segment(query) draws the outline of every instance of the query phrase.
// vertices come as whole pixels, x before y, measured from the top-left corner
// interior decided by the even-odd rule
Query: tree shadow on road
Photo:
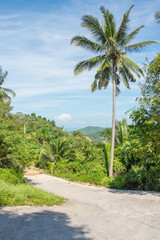
[[[84,228],[84,226],[73,227],[69,218],[66,214],[58,212],[49,211],[47,210],[37,211],[33,213],[22,213],[20,210],[17,215],[15,207],[15,212],[11,211],[6,211],[1,208],[0,217],[0,239],[3,240],[41,240],[92,240],[86,236],[87,232]]]
[[[37,183],[30,179],[26,177],[25,178],[26,183],[28,183],[30,185],[36,185],[34,186],[39,185],[41,184],[39,183]]]
[[[147,191],[137,190],[126,190],[111,188],[107,188],[103,187],[103,189],[107,189],[108,192],[115,194],[122,194],[137,195],[147,195],[149,194],[155,196],[160,197],[160,192]],[[28,184],[36,186],[37,184],[37,186],[41,184],[40,183],[34,182],[32,179],[26,178],[26,180]],[[92,188],[92,185],[91,186]]]
[[[107,189],[108,191],[109,192],[117,194],[123,194],[138,195],[146,195],[150,194],[151,195],[160,197],[160,193],[158,192],[147,191],[135,190],[127,190],[113,189],[109,188]]]

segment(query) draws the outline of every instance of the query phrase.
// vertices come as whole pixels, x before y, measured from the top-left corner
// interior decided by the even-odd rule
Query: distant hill
[[[76,130],[79,131],[85,136],[89,137],[91,140],[92,141],[96,143],[102,143],[105,139],[102,135],[102,134],[105,129],[105,128],[94,126],[87,126],[87,127],[80,129]]]
[[[94,126],[89,126],[85,127],[77,130],[79,131],[84,135],[96,133],[100,133],[101,132],[102,133],[105,129],[105,128]]]

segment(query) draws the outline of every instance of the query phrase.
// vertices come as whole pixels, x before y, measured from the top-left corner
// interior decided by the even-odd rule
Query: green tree
[[[112,137],[112,129],[111,128],[107,128],[103,131],[102,136],[104,136],[107,141],[107,142],[111,143]]]
[[[2,87],[3,84],[6,77],[8,73],[6,72],[3,73],[1,67],[0,68],[0,100],[11,100],[11,97],[8,95],[12,95],[10,96],[15,97],[16,93],[15,95],[14,91],[8,88],[6,88]]]
[[[83,135],[80,131],[76,130],[72,132],[72,135],[75,136],[83,137]]]
[[[136,43],[129,45],[129,42],[133,40],[136,35],[144,26],[142,25],[133,31],[128,35],[129,13],[133,6],[124,14],[120,27],[116,31],[116,26],[115,22],[114,17],[111,13],[102,6],[101,5],[100,10],[103,16],[103,22],[101,26],[97,18],[90,15],[86,15],[82,17],[82,22],[81,26],[87,28],[90,32],[95,41],[90,40],[83,36],[77,35],[70,41],[77,46],[91,51],[95,53],[101,53],[103,54],[80,62],[75,66],[74,73],[77,75],[85,70],[91,70],[94,66],[100,65],[97,71],[95,76],[95,80],[92,85],[92,91],[99,89],[106,88],[111,80],[113,84],[113,106],[112,129],[112,146],[111,151],[110,174],[108,175],[112,176],[113,168],[114,149],[115,137],[115,116],[116,106],[115,101],[116,93],[120,92],[118,87],[121,79],[127,88],[130,88],[129,82],[136,82],[135,74],[138,78],[144,73],[141,69],[136,63],[126,56],[126,52],[137,52],[149,45],[158,41],[147,41]]]
[[[45,161],[46,162],[50,162],[54,163],[55,167],[57,162],[63,159],[70,158],[71,154],[72,156],[72,151],[70,151],[70,149],[66,140],[67,139],[62,138],[60,139],[55,139],[52,143],[48,144],[46,148],[41,151],[40,156],[40,160],[41,162]]]
[[[160,163],[160,134],[159,136],[160,130],[160,54],[158,54],[154,60],[149,65],[145,65],[146,76],[146,80],[144,84],[141,84],[141,88],[142,96],[139,100],[139,107],[131,113],[131,117],[134,123],[133,134],[133,142],[135,146],[134,151],[143,164],[147,170],[152,166],[158,166]]]

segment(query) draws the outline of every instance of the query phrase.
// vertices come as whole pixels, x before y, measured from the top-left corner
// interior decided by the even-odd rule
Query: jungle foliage
[[[36,116],[36,113],[28,114],[18,113],[14,114],[11,112],[13,108],[10,100],[4,101],[1,97],[0,105],[0,180],[5,182],[5,184],[19,184],[24,181],[22,172],[25,168],[33,165],[53,174],[57,176],[64,177],[74,181],[87,182],[113,188],[125,189],[148,190],[160,191],[160,116],[160,54],[158,54],[152,62],[144,65],[145,77],[145,83],[140,85],[142,95],[138,100],[139,106],[129,114],[134,124],[127,126],[126,119],[116,123],[116,130],[115,153],[113,169],[113,177],[109,177],[111,150],[111,129],[105,129],[103,133],[106,139],[103,143],[96,143],[83,136],[81,132],[75,131],[71,134],[56,126],[55,122],[40,116]]]

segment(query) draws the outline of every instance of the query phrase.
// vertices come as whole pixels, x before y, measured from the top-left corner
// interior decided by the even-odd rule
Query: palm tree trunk
[[[113,110],[112,115],[113,113],[112,118],[112,140],[111,153],[110,168],[109,176],[111,177],[113,172],[113,165],[114,155],[114,151],[115,135],[115,120],[116,104],[116,69],[115,62],[113,62]]]

